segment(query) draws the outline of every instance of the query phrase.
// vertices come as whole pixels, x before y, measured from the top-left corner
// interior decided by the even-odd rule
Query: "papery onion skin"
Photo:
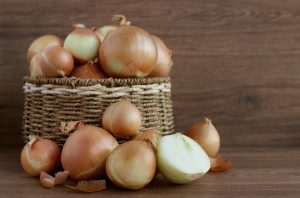
[[[64,48],[68,50],[73,56],[76,61],[77,62],[83,64],[91,60],[95,59],[98,55],[98,53],[100,45],[100,41],[98,37],[95,33],[95,32],[89,29],[79,28],[77,28],[68,35],[65,40],[64,44]]]
[[[134,140],[139,140],[146,141],[150,141],[152,145],[155,148],[153,149],[157,149],[157,147],[162,137],[159,133],[161,133],[155,129],[151,128],[149,129],[144,132],[139,133],[131,139]]]
[[[165,44],[160,38],[154,35],[151,35],[156,44],[158,52],[158,55],[156,63],[154,68],[149,75],[149,76],[154,77],[164,77],[169,76],[173,63],[172,58],[172,52]]]
[[[60,157],[61,151],[57,144],[53,141],[48,139],[37,139],[31,146],[27,144],[28,145],[25,145],[21,153],[21,164],[26,173],[27,173],[32,176],[39,176],[42,171],[49,173],[52,172],[59,166],[60,162]]]
[[[203,176],[210,168],[210,162],[209,158],[205,152],[197,142],[190,138],[186,136],[178,133],[171,135],[163,136],[158,146],[157,155],[157,164],[160,171],[165,178],[169,181],[173,183],[180,184],[186,184],[191,182]]]
[[[214,157],[218,154],[220,147],[220,136],[217,130],[212,123],[210,119],[204,117],[201,121],[193,125],[190,129],[185,132],[185,136],[186,135],[190,137],[200,144],[204,150],[205,150],[209,157]]]
[[[104,129],[88,125],[84,125],[78,129],[68,137],[63,147],[61,158],[62,165],[65,171],[69,171],[71,177],[77,180],[85,180],[96,179],[100,177],[105,175],[105,163],[108,156],[118,145],[118,144],[114,137],[105,130]]]
[[[72,55],[66,50],[61,47],[55,46],[53,47],[49,47],[45,49],[42,53],[37,54],[32,58],[30,66],[30,75],[33,77],[59,77],[68,76],[72,71],[74,67],[74,63]]]
[[[95,30],[96,35],[97,35],[101,42],[103,42],[103,41],[109,32],[110,34],[110,32],[115,30],[119,27],[118,26],[112,25],[105,25],[107,26],[103,26]]]
[[[149,34],[144,30],[140,28],[133,26],[121,26],[108,34],[104,40],[100,48],[99,53],[99,58],[103,69],[109,76],[114,77],[144,77],[148,75],[153,69],[157,59],[157,48],[155,43]]]
[[[89,61],[89,62],[81,66],[79,66],[75,67],[70,76],[71,76],[84,79],[102,79],[107,78],[106,74],[102,71],[98,65],[92,61]]]
[[[156,171],[156,159],[155,154],[151,145],[145,141],[129,141],[122,144],[113,151],[109,156],[106,163],[106,171],[107,175],[112,182],[116,185],[122,188],[133,189],[135,190],[140,189],[150,183],[154,176]]]
[[[63,44],[63,40],[60,38],[54,35],[44,35],[39,37],[33,41],[28,49],[27,54],[27,62],[30,63],[33,56],[37,54],[42,52],[43,51],[48,47],[55,46],[62,46]]]
[[[141,114],[137,107],[127,100],[121,100],[121,101],[114,103],[110,104],[110,105],[104,112],[102,120],[102,127],[112,133],[115,137],[128,138],[138,134],[142,123],[142,119]]]

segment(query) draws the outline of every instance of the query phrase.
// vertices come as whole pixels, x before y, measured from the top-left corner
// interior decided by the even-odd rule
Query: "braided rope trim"
[[[24,91],[24,93],[36,92],[40,92],[43,94],[66,94],[91,95],[107,95],[107,93],[109,97],[116,96],[123,96],[137,94],[147,95],[148,94],[153,94],[161,92],[171,92],[171,84],[169,83],[154,84],[144,85],[133,85],[130,87],[127,86],[123,87],[108,87],[98,84],[91,86],[82,86],[74,88],[71,88],[67,86],[63,86],[50,84],[39,85],[30,83],[27,82],[23,87]]]

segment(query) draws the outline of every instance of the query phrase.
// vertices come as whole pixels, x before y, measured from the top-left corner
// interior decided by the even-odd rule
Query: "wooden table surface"
[[[174,57],[174,65],[171,75],[176,131],[183,131],[205,115],[211,118],[220,132],[222,139],[222,154],[233,161],[234,167],[228,172],[217,174],[209,174],[192,184],[182,186],[170,185],[158,177],[150,186],[138,191],[126,191],[111,187],[105,192],[93,194],[85,194],[86,197],[108,196],[113,197],[132,195],[141,197],[300,197],[300,24],[300,0],[177,0],[149,1],[143,0],[105,1],[93,0],[89,1],[77,0],[70,1],[8,0],[0,0],[0,127],[0,197],[65,197],[69,195],[75,197],[84,196],[60,187],[50,190],[40,188],[38,180],[28,177],[21,169],[19,163],[19,153],[23,144],[21,139],[23,102],[22,77],[28,74],[28,67],[25,56],[28,47],[35,37],[45,34],[54,34],[64,37],[71,31],[71,24],[81,22],[91,27],[110,23],[110,19],[113,14],[125,14],[132,23],[160,36],[173,51]]]

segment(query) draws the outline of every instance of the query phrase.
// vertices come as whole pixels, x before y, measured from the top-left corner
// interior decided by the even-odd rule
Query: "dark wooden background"
[[[0,0],[0,47],[1,51],[0,66],[0,120],[1,132],[0,145],[14,147],[22,145],[21,136],[22,110],[23,106],[22,77],[27,74],[28,66],[25,59],[26,50],[32,41],[37,37],[44,34],[55,34],[63,37],[71,31],[71,25],[78,22],[93,26],[99,26],[110,23],[110,19],[113,14],[123,14],[136,25],[144,28],[148,31],[161,37],[174,52],[174,67],[172,72],[173,94],[176,129],[180,131],[185,130],[204,115],[209,116],[214,122],[221,134],[223,147],[232,146],[238,147],[245,146],[300,146],[300,2],[296,0],[283,1],[279,0],[229,0],[225,1],[221,0],[133,1],[98,1],[77,1]]]
[[[132,196],[144,198],[151,197],[212,197],[273,197],[299,197],[300,191],[300,30],[300,0],[176,0],[154,1],[139,0],[108,1],[92,0],[88,1],[78,0],[71,1],[37,0],[0,0],[0,197],[43,197],[82,197],[82,194],[71,193],[62,186],[49,191],[39,187],[38,180],[25,174],[19,163],[20,148],[23,144],[21,139],[23,102],[22,77],[29,72],[25,57],[28,46],[38,36],[51,33],[64,37],[70,32],[72,23],[85,23],[89,26],[99,26],[110,23],[110,19],[113,14],[125,14],[135,25],[140,26],[148,31],[161,37],[174,52],[174,65],[172,73],[173,95],[176,130],[183,131],[205,115],[211,118],[221,133],[222,143],[222,152],[225,157],[232,160],[234,168],[227,172],[218,174],[210,174],[191,184],[183,186],[173,186],[157,178],[152,184],[139,191],[126,191],[111,187],[102,194],[92,194],[96,197],[103,196],[113,197]]]

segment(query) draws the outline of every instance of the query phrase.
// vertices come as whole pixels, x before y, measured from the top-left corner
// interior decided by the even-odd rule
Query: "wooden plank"
[[[249,147],[251,148],[236,149],[238,148],[226,149],[223,153],[227,159],[232,160],[234,167],[227,172],[214,174],[210,173],[192,183],[185,185],[172,185],[165,181],[162,176],[157,176],[150,185],[140,190],[136,191],[123,190],[113,186],[110,182],[108,185],[108,189],[102,192],[89,194],[76,193],[62,186],[56,187],[53,189],[45,189],[40,186],[38,178],[33,178],[25,174],[19,164],[19,159],[20,150],[13,149],[7,150],[0,150],[0,188],[1,196],[6,197],[39,197],[43,194],[43,197],[67,197],[65,196],[80,197],[84,196],[93,197],[116,197],[131,196],[143,198],[146,197],[155,197],[157,198],[170,196],[175,198],[184,197],[190,198],[193,197],[206,197],[213,198],[220,197],[224,198],[247,197],[255,197],[259,198],[266,197],[279,198],[284,197],[295,198],[299,197],[300,189],[300,172],[299,168],[300,158],[300,152],[298,148],[257,148]]]
[[[64,37],[70,30],[71,23],[82,22],[90,26],[100,25],[109,23],[111,15],[115,13],[123,13],[135,24],[144,28],[150,32],[161,36],[174,52],[174,67],[172,72],[175,121],[176,128],[180,131],[184,130],[199,119],[203,115],[210,116],[218,127],[222,135],[222,142],[224,146],[299,146],[300,135],[299,130],[300,103],[298,99],[300,95],[300,46],[300,2],[296,0],[281,1],[277,0],[253,1],[233,0],[224,1],[218,0],[207,1],[203,0],[195,1],[191,0],[181,1],[121,1],[116,0],[101,2],[95,0],[86,2],[53,1],[23,0],[1,0],[0,5],[0,67],[0,123],[2,127],[0,145],[5,146],[17,146],[21,144],[20,134],[21,130],[23,102],[22,85],[22,76],[27,74],[28,66],[25,60],[26,51],[31,41],[39,35],[51,33]]]

